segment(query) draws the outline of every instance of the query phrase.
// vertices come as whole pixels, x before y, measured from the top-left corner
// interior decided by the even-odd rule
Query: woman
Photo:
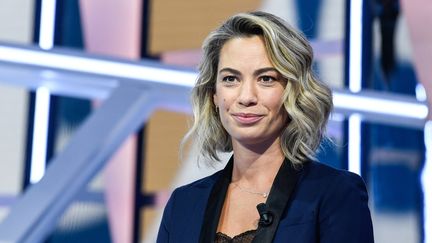
[[[199,77],[192,93],[195,123],[186,137],[194,139],[200,147],[201,154],[210,159],[218,160],[217,151],[233,151],[233,155],[225,168],[213,175],[177,189],[173,193],[166,207],[158,236],[158,242],[273,242],[368,243],[373,242],[372,224],[367,202],[368,198],[364,183],[360,177],[349,172],[337,170],[314,161],[314,154],[321,141],[332,105],[332,97],[330,89],[315,78],[312,72],[312,49],[304,36],[277,17],[263,12],[255,12],[234,15],[208,36],[204,44],[204,57],[200,67]]]

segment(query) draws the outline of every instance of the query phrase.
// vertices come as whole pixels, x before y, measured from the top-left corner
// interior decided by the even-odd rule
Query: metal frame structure
[[[190,113],[189,94],[197,74],[194,70],[176,68],[151,61],[135,62],[91,56],[82,53],[59,50],[44,51],[36,48],[12,45],[0,45],[0,82],[34,90],[44,86],[53,94],[104,100],[103,105],[94,111],[74,135],[63,151],[50,162],[45,175],[39,182],[33,185],[14,202],[7,217],[0,225],[0,242],[42,242],[54,228],[58,219],[77,194],[102,167],[126,137],[137,130],[148,118],[154,109],[162,107],[169,110]],[[355,94],[349,91],[334,90],[335,112],[347,116],[354,113],[359,115],[365,120],[382,123],[399,125],[423,129],[426,115],[428,111],[426,105],[410,97],[362,91]],[[374,106],[370,106],[367,102],[373,102]],[[398,107],[394,111],[389,106]],[[405,108],[405,112],[399,112]]]

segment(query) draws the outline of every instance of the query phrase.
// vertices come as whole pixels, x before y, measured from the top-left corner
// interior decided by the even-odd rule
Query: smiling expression
[[[219,115],[223,126],[231,137],[233,144],[237,143],[253,145],[258,145],[264,143],[273,143],[279,141],[280,132],[286,124],[287,114],[283,107],[283,102],[282,98],[286,84],[285,80],[279,72],[273,66],[268,57],[262,37],[257,36],[248,37],[234,38],[225,43],[221,50],[219,58],[216,91],[213,98],[215,104],[219,109]]]

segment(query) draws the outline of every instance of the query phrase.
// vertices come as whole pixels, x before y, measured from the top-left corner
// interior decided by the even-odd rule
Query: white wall
[[[20,43],[24,43],[26,44],[31,42],[33,33],[34,11],[34,0],[0,0],[0,41],[3,42],[4,41]]]
[[[8,87],[1,84],[0,89],[0,142],[0,195],[9,194],[16,194],[20,191],[23,165],[25,148],[27,107],[27,91],[16,87]]]
[[[23,164],[24,160],[27,113],[27,102],[28,96],[27,91],[21,88],[7,86],[1,82],[2,77],[0,72],[0,197],[17,195],[21,190]],[[34,11],[33,0],[0,0],[0,42],[9,42],[25,44],[31,43],[33,33]],[[0,205],[0,221],[5,215],[7,208]]]

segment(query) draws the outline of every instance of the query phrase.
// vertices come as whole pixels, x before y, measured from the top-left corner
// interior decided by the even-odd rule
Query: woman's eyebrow
[[[254,71],[254,76],[257,76],[261,74],[266,72],[273,71],[279,73],[274,67],[264,67],[266,68],[261,68]],[[235,69],[226,67],[228,68],[223,68],[218,72],[220,73],[225,72],[229,72],[237,75],[241,75],[241,72]]]
[[[277,73],[280,73],[273,67],[264,67],[266,68],[261,68],[256,70],[255,72],[254,70],[254,76],[257,76],[261,74],[266,72],[273,71]]]
[[[224,72],[228,72],[232,73],[236,75],[241,75],[241,72],[235,69],[231,68],[226,67],[228,68],[223,68],[218,72],[220,73]]]

